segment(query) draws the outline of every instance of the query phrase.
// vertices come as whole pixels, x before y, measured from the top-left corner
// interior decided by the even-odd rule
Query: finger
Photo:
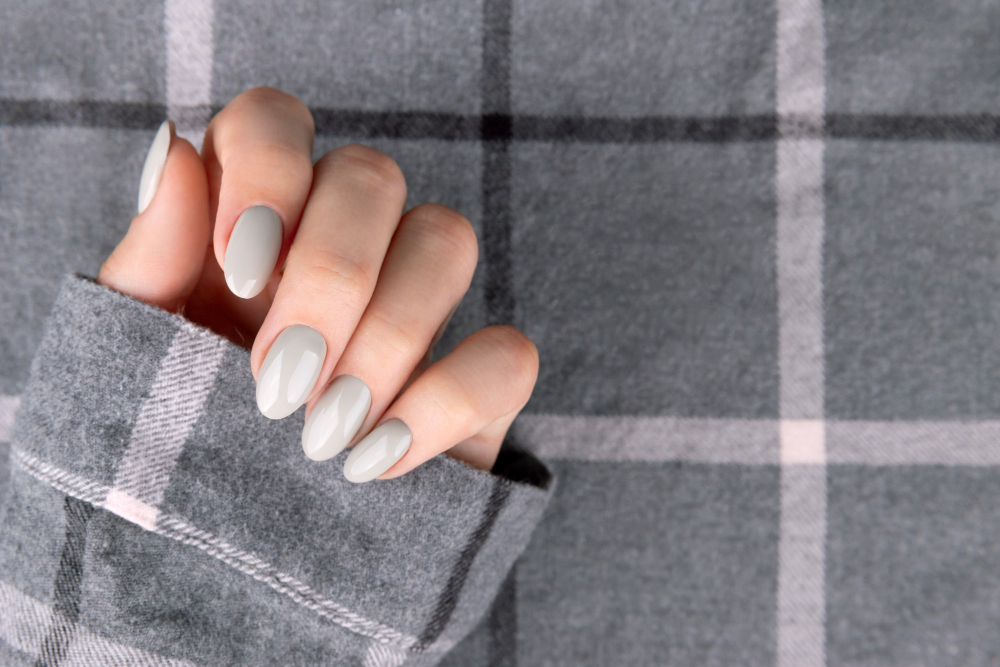
[[[258,381],[257,404],[264,415],[275,420],[289,415],[306,402],[315,388],[325,386],[335,365],[351,337],[371,297],[389,242],[400,220],[406,195],[405,182],[397,164],[385,154],[363,146],[345,146],[327,154],[316,164],[313,187],[272,305],[255,341],[250,360]]]
[[[334,381],[311,406],[303,431],[303,449],[310,459],[323,460],[333,457],[345,448],[358,433],[365,434],[402,389],[407,380],[432,347],[445,322],[468,290],[478,258],[477,238],[471,224],[457,212],[437,204],[424,204],[409,211],[402,219],[389,246],[371,299],[332,374]]]
[[[524,334],[512,327],[501,325],[480,330],[463,341],[448,355],[428,368],[390,407],[382,417],[382,423],[353,448],[345,463],[344,474],[349,481],[364,482],[375,478],[388,479],[404,474],[433,457],[462,443],[466,460],[474,460],[484,467],[492,466],[509,424],[528,400],[537,377],[538,359],[536,347]]]
[[[200,158],[189,142],[176,136],[171,121],[166,121],[160,126],[147,157],[140,182],[139,214],[134,217],[126,235],[101,267],[98,282],[118,291],[168,310],[176,310],[183,305],[198,281],[209,242],[208,190],[205,171]]]
[[[211,202],[215,216],[213,239],[216,260],[223,269],[227,285],[237,296],[247,299],[261,293],[290,245],[307,199],[312,179],[311,155],[315,124],[308,108],[296,98],[271,88],[254,88],[243,93],[232,101],[211,121],[204,143],[204,159],[209,178]]]

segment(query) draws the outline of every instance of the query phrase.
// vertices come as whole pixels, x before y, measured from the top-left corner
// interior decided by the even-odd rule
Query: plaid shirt
[[[211,0],[81,2],[69,7],[0,2],[0,438],[10,450],[0,537],[0,663],[14,665],[703,665],[996,665],[1000,659],[1000,411],[1000,309],[1000,3],[945,0],[914,2],[691,0],[298,2]],[[276,86],[305,100],[317,120],[316,156],[351,140],[370,144],[396,158],[408,179],[410,204],[438,201],[467,214],[479,233],[481,266],[437,353],[488,323],[513,322],[538,344],[540,381],[492,476],[442,457],[392,483],[351,488],[328,466],[308,464],[297,450],[297,424],[265,422],[254,410],[246,353],[185,322],[66,274],[93,275],[128,226],[144,151],[164,116],[197,144],[212,113],[253,84]]]

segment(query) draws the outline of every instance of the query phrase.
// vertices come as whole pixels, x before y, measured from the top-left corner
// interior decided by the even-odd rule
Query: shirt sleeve
[[[256,408],[248,352],[192,323],[73,275],[63,284],[32,367],[15,424],[10,449],[11,476],[0,528],[0,620],[3,664],[119,664],[182,665],[433,665],[468,633],[486,611],[541,516],[554,485],[547,469],[529,454],[508,447],[491,474],[441,455],[401,478],[358,485],[345,481],[341,471],[346,452],[327,462],[311,462],[301,451],[302,412],[280,421],[267,420]]]

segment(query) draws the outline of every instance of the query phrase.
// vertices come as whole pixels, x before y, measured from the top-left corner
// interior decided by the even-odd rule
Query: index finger
[[[261,292],[287,252],[297,228],[312,182],[312,146],[314,135],[314,121],[308,108],[295,97],[271,88],[253,88],[234,98],[212,121],[204,137],[203,156],[209,180],[210,206],[214,214],[214,255],[223,269],[229,289],[242,298],[251,298]]]

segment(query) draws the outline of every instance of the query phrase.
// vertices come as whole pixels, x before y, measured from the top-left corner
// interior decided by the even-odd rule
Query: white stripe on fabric
[[[49,606],[27,595],[8,583],[0,581],[0,638],[14,648],[36,659],[40,656],[43,642],[50,630],[50,622],[54,614]],[[190,662],[162,657],[137,648],[127,647],[100,636],[77,624],[65,657],[60,662],[60,667],[195,667]]]
[[[989,466],[1000,465],[1000,421],[964,422],[899,422],[829,421],[826,427],[828,463],[871,465],[918,465]]]
[[[15,418],[20,405],[20,396],[0,395],[0,442],[8,442],[11,440]]]
[[[92,503],[136,523],[135,516],[148,525],[155,516],[150,531],[199,549],[275,590],[347,630],[405,650],[413,646],[418,639],[378,622],[370,620],[326,598],[309,586],[290,575],[280,571],[258,556],[235,547],[207,532],[194,527],[177,517],[163,514],[118,490],[90,482],[79,476],[56,468],[17,448],[12,450],[12,460],[29,474],[69,495]]]
[[[824,422],[824,344],[823,332],[824,148],[822,134],[825,105],[825,43],[822,0],[777,0],[776,63],[776,97],[780,136],[776,148],[778,340],[781,471],[781,510],[777,595],[776,662],[778,667],[823,667],[825,660],[826,426]]]
[[[777,143],[777,260],[779,339],[780,412],[782,419],[821,419],[823,415],[824,393],[824,360],[822,282],[822,250],[824,230],[823,212],[823,142],[815,139],[782,139]]]
[[[168,115],[176,124],[178,134],[192,142],[196,149],[200,149],[204,131],[211,117],[211,88],[214,53],[213,35],[214,17],[214,6],[212,0],[165,0],[164,24],[167,44],[167,99]]]
[[[919,421],[915,422],[887,421],[693,419],[661,417],[618,417],[521,414],[512,426],[516,439],[541,457],[552,460],[611,461],[683,461],[699,463],[730,463],[744,465],[814,465],[826,463],[879,466],[888,465],[940,465],[989,466],[1000,465],[1000,421],[948,422]]]
[[[513,425],[516,439],[531,447],[535,453],[545,458],[602,461],[683,461],[712,463],[775,464],[779,462],[778,421],[769,420],[686,419],[666,417],[636,417],[571,416],[540,414],[521,414]]]
[[[408,657],[408,653],[406,651],[377,642],[373,642],[370,646],[363,662],[363,667],[401,667]]]
[[[155,654],[138,648],[126,646],[111,641],[81,626],[77,626],[76,631],[63,660],[59,662],[60,667],[193,667],[192,663]]]
[[[778,666],[818,666],[825,662],[825,547],[827,484],[825,465],[786,465],[781,470],[781,534],[779,542],[778,599]]]
[[[125,494],[156,508],[161,502],[178,457],[195,423],[201,414],[206,400],[214,384],[224,349],[222,340],[208,332],[186,324],[175,335],[168,351],[162,360],[148,397],[142,404],[128,445],[117,472],[114,487]]]
[[[0,638],[10,646],[35,658],[40,655],[42,644],[50,629],[52,616],[50,608],[44,604],[26,595],[6,582],[0,581]]]

